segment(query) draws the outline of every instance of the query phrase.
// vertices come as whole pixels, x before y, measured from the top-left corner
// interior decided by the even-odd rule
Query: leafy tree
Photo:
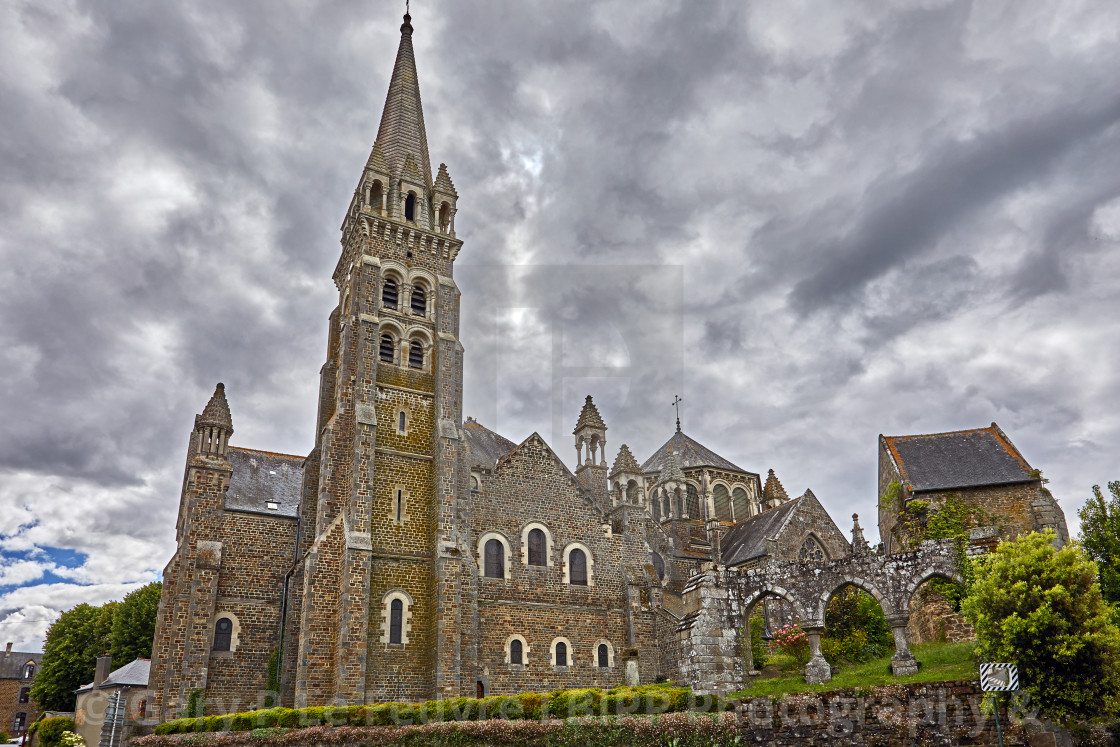
[[[863,662],[881,656],[890,651],[893,643],[893,635],[878,601],[868,593],[854,586],[848,585],[838,591],[829,602],[825,614],[825,630],[821,640],[824,656],[834,664],[841,659],[851,662]]]
[[[1120,604],[1120,480],[1107,483],[1111,497],[1106,500],[1099,485],[1092,486],[1093,495],[1078,512],[1081,521],[1080,542],[1086,553],[1097,563],[1102,593],[1106,600]]]
[[[126,595],[117,607],[113,617],[109,639],[109,649],[115,666],[122,666],[138,658],[151,658],[157,612],[160,599],[162,586],[161,582],[152,582]]]
[[[962,609],[976,630],[980,660],[1017,663],[1022,684],[1048,717],[1092,716],[1120,710],[1120,630],[1114,621],[1115,609],[1102,598],[1096,566],[1077,545],[1068,545],[1060,550],[1054,548],[1054,532],[1025,534],[1014,541],[1001,543],[995,552],[974,563],[974,581]]]
[[[108,641],[115,601],[100,607],[82,603],[64,613],[48,628],[42,661],[30,694],[43,710],[73,711],[76,703],[75,690],[92,680],[98,656],[108,651]]]

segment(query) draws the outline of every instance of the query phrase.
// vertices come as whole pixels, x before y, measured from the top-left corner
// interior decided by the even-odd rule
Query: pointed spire
[[[389,169],[379,143],[375,141],[365,168],[387,174]]]
[[[593,402],[592,396],[588,394],[573,433],[578,432],[581,428],[588,427],[606,430],[607,428],[596,406]]]
[[[640,474],[640,468],[633,455],[625,443],[620,448],[612,469],[610,474],[613,476],[620,473]]]
[[[776,476],[774,470],[770,468],[763,490],[763,503],[773,503],[770,507],[774,507],[784,501],[788,500],[788,494]]]
[[[458,194],[450,177],[445,163],[440,163],[435,183],[435,190],[450,196],[457,198]]]
[[[413,49],[411,17],[406,12],[401,29],[401,39],[376,140],[380,145],[389,167],[395,171],[401,169],[407,156],[411,155],[416,159],[425,184],[431,185],[431,170],[424,121]]]
[[[197,421],[197,425],[214,426],[222,428],[232,434],[233,429],[230,411],[226,397],[223,383],[218,383],[214,393]]]
[[[852,540],[852,554],[855,556],[867,555],[870,549],[858,520],[858,514],[853,513],[852,517],[853,521]]]

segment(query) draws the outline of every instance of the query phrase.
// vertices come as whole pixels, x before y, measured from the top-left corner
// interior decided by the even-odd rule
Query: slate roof
[[[9,657],[0,653],[0,679],[23,679],[23,669],[28,662],[34,662],[38,671],[43,654],[12,651]],[[0,728],[4,728],[1,724]]]
[[[736,523],[722,539],[721,548],[721,559],[725,565],[736,565],[767,554],[766,540],[776,535],[793,512],[800,504],[804,496],[783,503],[777,507]]]
[[[1031,467],[996,424],[987,428],[923,435],[882,437],[885,442],[911,491],[940,490],[1030,482],[1036,479],[1030,475]]]
[[[227,457],[233,469],[230,486],[226,494],[225,509],[255,512],[279,516],[294,517],[298,515],[304,457],[229,446],[227,452]],[[270,509],[267,504],[271,501],[279,504],[277,509]]]
[[[464,425],[465,439],[469,448],[469,457],[470,467],[494,468],[498,460],[516,448],[517,444],[494,432],[482,426],[472,418],[468,418]]]
[[[668,441],[641,465],[641,471],[645,473],[660,472],[671,450],[679,467],[683,469],[705,466],[752,474],[720,456],[682,432],[677,430]]]
[[[101,683],[100,688],[113,687],[148,687],[151,663],[149,659],[137,659],[122,667],[112,671],[105,680]],[[75,692],[83,692],[95,688],[92,682],[82,686]]]

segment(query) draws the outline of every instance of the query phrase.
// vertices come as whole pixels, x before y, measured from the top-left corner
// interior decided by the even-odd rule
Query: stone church
[[[682,600],[689,578],[707,566],[751,567],[772,558],[812,561],[845,556],[852,546],[811,492],[790,500],[773,471],[763,478],[711,451],[676,427],[662,447],[640,464],[625,444],[608,463],[608,425],[589,396],[572,430],[578,465],[573,473],[536,432],[517,444],[462,414],[464,350],[459,338],[459,296],[453,266],[463,244],[454,231],[458,195],[444,163],[432,172],[412,44],[413,27],[407,14],[377,136],[342,223],[341,252],[333,277],[339,300],[329,317],[313,450],[303,457],[232,446],[235,425],[221,383],[191,431],[176,530],[177,549],[165,569],[150,684],[156,714],[171,719],[202,696],[208,715],[261,706],[267,691],[278,691],[282,705],[357,704],[650,682],[680,676]]]

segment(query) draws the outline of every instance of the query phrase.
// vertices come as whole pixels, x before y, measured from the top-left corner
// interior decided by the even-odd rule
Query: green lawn
[[[977,670],[973,657],[974,641],[948,644],[934,643],[913,646],[911,650],[920,663],[919,673],[904,677],[894,677],[890,672],[890,655],[861,664],[841,665],[840,670],[829,683],[813,686],[807,685],[799,672],[788,672],[779,677],[754,680],[751,688],[736,693],[731,697],[744,697],[830,690],[848,687],[864,687],[900,683],[914,683],[952,680],[973,679],[977,677]]]

